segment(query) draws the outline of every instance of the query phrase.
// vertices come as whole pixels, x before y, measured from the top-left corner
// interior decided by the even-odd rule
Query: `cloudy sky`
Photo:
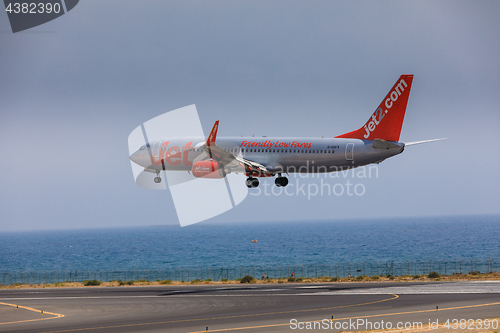
[[[206,134],[215,120],[220,120],[219,136],[259,135],[278,136],[335,136],[362,126],[401,74],[415,74],[401,139],[405,142],[447,137],[446,141],[407,147],[404,153],[383,162],[378,168],[378,176],[367,179],[350,178],[351,183],[362,183],[366,191],[362,196],[251,195],[236,208],[203,223],[272,222],[359,218],[477,214],[500,214],[499,138],[500,114],[500,1],[356,1],[168,1],[82,0],[70,13],[38,27],[13,35],[5,11],[0,13],[0,192],[0,231],[179,224],[169,191],[144,190],[135,185],[128,157],[127,139],[130,132],[142,123],[165,112],[195,103]],[[332,183],[346,183],[343,177],[325,179]],[[272,178],[261,182],[273,184]]]

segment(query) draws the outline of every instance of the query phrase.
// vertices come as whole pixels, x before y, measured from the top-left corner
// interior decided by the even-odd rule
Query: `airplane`
[[[128,158],[148,172],[155,173],[154,183],[161,183],[160,171],[186,171],[197,178],[220,179],[231,173],[246,174],[246,187],[251,188],[259,187],[259,177],[275,177],[275,186],[286,187],[289,179],[283,175],[293,173],[320,173],[341,171],[383,161],[388,158],[402,153],[406,146],[442,140],[438,139],[404,143],[399,140],[414,75],[401,75],[392,88],[363,126],[356,130],[330,138],[305,137],[301,138],[275,137],[217,137],[220,122],[217,120],[207,138],[167,138],[143,145]]]

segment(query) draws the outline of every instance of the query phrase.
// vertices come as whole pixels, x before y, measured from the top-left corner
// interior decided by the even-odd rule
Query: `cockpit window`
[[[139,150],[143,150],[147,147],[144,145],[142,147],[141,146]]]

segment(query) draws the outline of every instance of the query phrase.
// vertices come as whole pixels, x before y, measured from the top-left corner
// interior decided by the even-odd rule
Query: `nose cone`
[[[135,163],[141,166],[145,166],[144,165],[146,158],[147,151],[143,150],[139,150],[130,155],[129,158],[130,160]]]

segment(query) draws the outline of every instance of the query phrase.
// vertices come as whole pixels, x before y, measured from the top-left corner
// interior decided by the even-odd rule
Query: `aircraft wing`
[[[267,167],[261,164],[244,158],[240,156],[237,156],[219,147],[215,144],[217,133],[219,125],[219,121],[216,121],[202,149],[214,160],[228,168],[233,169],[240,167],[243,167],[246,172],[253,174],[254,173],[265,174],[271,174]]]

